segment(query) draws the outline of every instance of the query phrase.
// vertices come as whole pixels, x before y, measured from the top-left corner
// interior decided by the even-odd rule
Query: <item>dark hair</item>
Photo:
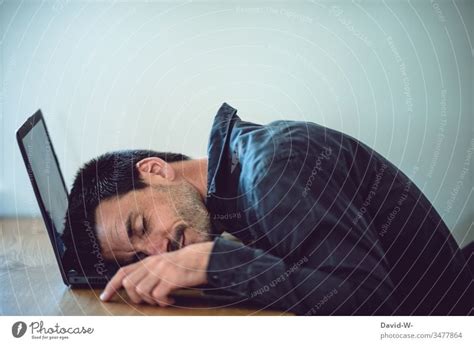
[[[65,217],[62,239],[66,248],[66,260],[69,265],[77,268],[92,267],[104,271],[104,265],[99,244],[97,238],[95,215],[95,211],[100,202],[113,197],[119,197],[133,190],[139,190],[149,186],[140,177],[136,163],[148,157],[158,157],[167,162],[190,160],[191,158],[182,154],[157,152],[149,150],[123,150],[104,154],[86,163],[77,173],[68,199],[68,207]]]

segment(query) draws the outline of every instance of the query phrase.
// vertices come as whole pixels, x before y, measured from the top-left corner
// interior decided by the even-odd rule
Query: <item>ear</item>
[[[172,166],[162,159],[157,157],[149,157],[137,162],[136,166],[139,171],[141,176],[144,180],[151,179],[155,176],[159,176],[166,179],[170,181],[174,180],[176,175],[174,170]]]

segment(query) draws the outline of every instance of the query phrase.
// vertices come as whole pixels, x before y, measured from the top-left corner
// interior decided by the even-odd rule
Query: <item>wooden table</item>
[[[203,296],[197,291],[183,291],[176,293],[176,306],[163,308],[141,304],[137,305],[130,302],[125,293],[116,296],[113,302],[102,303],[99,299],[100,290],[84,289],[71,289],[63,284],[47,234],[42,221],[38,219],[0,219],[0,315],[7,315],[282,315],[280,311],[260,310],[258,307],[242,303],[231,303]]]

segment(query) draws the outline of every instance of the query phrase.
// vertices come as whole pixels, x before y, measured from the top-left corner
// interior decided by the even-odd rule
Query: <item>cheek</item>
[[[159,229],[155,229],[149,233],[147,237],[146,235],[146,240],[149,241],[156,243],[159,241],[163,240],[163,239],[165,236],[162,231],[158,230]]]
[[[171,229],[172,222],[165,221],[165,219],[158,217],[154,217],[149,219],[147,227],[147,238],[152,241],[161,240],[169,235],[168,232],[172,230]]]
[[[175,203],[168,204],[168,203],[159,204],[155,204],[149,203],[149,213],[153,219],[160,228],[163,228],[170,225],[174,220],[175,222],[177,217],[176,213],[176,209],[179,205]]]
[[[203,242],[208,240],[207,236],[203,233],[194,228],[189,228],[190,232],[189,230],[186,234],[188,237],[188,239],[186,241],[188,245],[191,244]]]

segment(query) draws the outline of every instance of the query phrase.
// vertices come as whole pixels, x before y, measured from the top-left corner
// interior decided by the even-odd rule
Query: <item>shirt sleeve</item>
[[[299,315],[390,315],[395,306],[393,299],[390,295],[390,288],[376,279],[366,279],[362,284],[355,279],[347,279],[348,274],[341,274],[322,269],[311,268],[306,266],[308,259],[304,257],[290,266],[281,259],[262,250],[249,247],[237,242],[216,237],[207,271],[208,282],[210,286],[228,291],[256,303],[264,308],[276,309],[293,312]]]
[[[208,267],[208,281],[211,286],[229,291],[266,307],[289,311],[302,315],[389,315],[395,308],[396,302],[383,250],[367,217],[360,217],[357,196],[359,188],[344,171],[338,163],[344,160],[336,151],[326,148],[311,156],[300,157],[293,156],[274,162],[253,179],[245,178],[249,185],[243,188],[249,195],[249,209],[257,223],[253,225],[255,237],[263,236],[269,245],[265,248],[254,248],[220,238],[215,239]]]

